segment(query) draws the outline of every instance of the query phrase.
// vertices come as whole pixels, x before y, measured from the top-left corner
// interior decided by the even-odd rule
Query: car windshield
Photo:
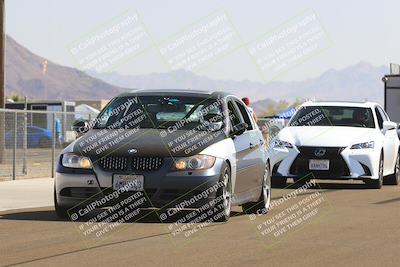
[[[144,128],[165,129],[170,127],[174,130],[202,130],[213,131],[221,129],[223,124],[223,116],[220,99],[185,96],[132,96],[128,97],[118,97],[111,101],[102,111],[96,119],[93,129],[118,129],[123,128],[127,129]]]
[[[291,120],[288,126],[339,126],[358,127],[373,128],[375,127],[373,115],[372,110],[369,108],[358,107],[336,106],[306,106],[297,111]]]

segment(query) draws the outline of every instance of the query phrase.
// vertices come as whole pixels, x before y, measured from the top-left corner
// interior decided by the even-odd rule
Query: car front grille
[[[163,162],[163,158],[159,157],[136,157],[132,158],[132,165],[131,165],[133,170],[149,170],[147,171],[157,170],[161,168]]]
[[[105,156],[105,157],[100,158],[99,163],[100,167],[105,170],[127,170],[128,166],[128,157],[109,156]]]
[[[346,163],[340,153],[346,148],[344,147],[314,147],[304,146],[298,148],[300,152],[292,164],[290,168],[290,174],[300,176],[305,176],[312,172],[315,177],[326,178],[344,176],[349,176],[350,172]],[[329,159],[329,170],[309,170],[309,159]],[[325,149],[325,154],[317,156],[315,151],[320,149]]]
[[[106,156],[99,159],[99,164],[102,169],[106,171],[125,171],[129,170],[136,171],[153,171],[158,170],[162,167],[163,161],[163,157],[132,157],[110,156]]]

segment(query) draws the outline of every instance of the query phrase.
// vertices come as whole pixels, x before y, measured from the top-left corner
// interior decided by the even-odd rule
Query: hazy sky
[[[267,1],[263,0],[239,1],[217,1],[213,0],[191,1],[177,1],[86,0],[6,0],[6,32],[17,41],[37,54],[64,65],[77,66],[69,48],[72,42],[113,19],[127,10],[136,10],[151,37],[156,42],[166,39],[216,10],[223,10],[227,14],[243,42],[249,42],[256,39],[306,10],[313,10],[332,42],[329,48],[294,66],[280,75],[276,80],[302,80],[320,75],[324,71],[331,68],[341,68],[363,61],[376,65],[387,65],[391,62],[400,62],[400,24],[399,19],[400,1],[355,1],[347,0],[327,1],[295,0]],[[241,80],[245,79],[261,81],[262,77],[257,67],[244,50],[234,50],[228,57],[220,58],[210,65],[196,72],[213,78]],[[155,49],[149,49],[145,53],[133,58],[116,68],[115,71],[127,74],[140,74],[154,72],[164,72],[170,70]]]

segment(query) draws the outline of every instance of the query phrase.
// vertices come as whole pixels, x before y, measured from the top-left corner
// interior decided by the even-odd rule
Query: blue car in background
[[[38,147],[44,148],[46,147],[50,147],[52,142],[52,133],[50,130],[42,128],[35,126],[27,126],[27,147],[33,148]],[[5,135],[6,147],[13,147],[14,143],[14,131],[8,131]],[[24,127],[17,127],[17,146],[21,148],[23,144],[24,132]]]

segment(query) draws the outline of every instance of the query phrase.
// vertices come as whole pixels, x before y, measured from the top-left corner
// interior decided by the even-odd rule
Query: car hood
[[[92,129],[74,142],[72,152],[87,156],[101,157],[107,155],[153,156],[170,157],[180,157],[189,156],[197,154],[203,150],[208,146],[224,139],[225,135],[223,131],[217,132],[206,132],[182,130],[170,131],[162,129],[119,129],[113,130],[99,129]]]
[[[337,126],[332,127],[326,126],[293,126],[291,127],[287,127],[281,130],[277,137],[278,139],[289,142],[298,146],[316,146],[339,147],[346,147],[358,143],[366,142],[375,140],[375,136],[378,131],[374,128],[351,127]]]

